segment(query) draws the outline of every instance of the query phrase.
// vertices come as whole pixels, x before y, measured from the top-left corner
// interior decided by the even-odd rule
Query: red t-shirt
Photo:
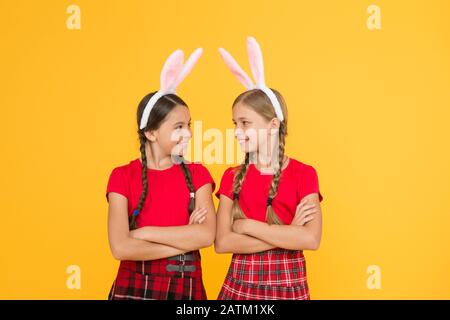
[[[319,190],[318,176],[315,168],[289,157],[289,163],[282,171],[277,193],[272,202],[273,209],[281,220],[286,224],[290,224],[296,212],[296,208],[305,195],[312,193],[318,193],[320,202],[324,198]],[[250,164],[239,195],[239,203],[245,215],[249,218],[261,221],[266,222],[266,216],[267,202],[270,186],[273,176],[272,174],[263,174],[256,168],[254,164]],[[233,200],[233,189],[234,171],[240,166],[228,168],[223,174],[219,190],[215,194],[218,199],[222,194]]]
[[[148,190],[142,211],[138,214],[137,221],[137,227],[150,226],[171,226],[186,225],[189,221],[188,205],[190,193],[180,164],[174,164],[170,167],[163,170],[159,170],[147,168],[148,186]],[[128,200],[128,215],[130,216],[137,205],[143,189],[142,184],[142,164],[138,158],[129,162],[129,164],[117,167],[113,169],[110,175],[106,191],[106,197],[108,202],[108,192],[114,192],[124,195]],[[191,173],[192,181],[195,191],[207,183],[211,183],[213,192],[215,188],[215,183],[208,170],[201,163],[189,163],[187,166]]]

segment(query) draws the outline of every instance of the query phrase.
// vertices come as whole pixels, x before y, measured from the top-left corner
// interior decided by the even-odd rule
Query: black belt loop
[[[196,266],[194,265],[183,265],[169,264],[167,265],[166,266],[166,270],[170,272],[172,271],[181,272],[182,274],[182,276],[184,276],[184,272],[191,272],[196,271]]]
[[[166,258],[169,260],[186,261],[194,261],[198,259],[197,254],[195,253],[189,253],[185,254],[181,254],[174,256]]]
[[[184,271],[185,263],[185,254],[182,254],[181,257],[182,264],[181,265],[181,273],[182,273],[181,277],[184,278],[184,273],[185,269]]]
[[[169,260],[174,261],[179,261],[179,263],[169,264],[166,265],[166,270],[170,272],[171,271],[173,271],[181,273],[181,277],[184,277],[184,273],[187,272],[192,272],[196,270],[196,265],[188,264],[186,264],[186,261],[195,261],[199,259],[198,254],[198,253],[194,251],[194,252],[185,253],[170,257],[166,258]]]

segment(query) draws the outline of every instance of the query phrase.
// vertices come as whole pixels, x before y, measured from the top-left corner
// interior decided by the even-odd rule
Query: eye
[[[244,120],[243,122],[242,120],[243,125],[245,126],[249,124],[249,122]]]

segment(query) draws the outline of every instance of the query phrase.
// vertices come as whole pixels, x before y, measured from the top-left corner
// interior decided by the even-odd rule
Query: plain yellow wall
[[[1,165],[0,298],[105,299],[117,270],[118,263],[110,254],[106,231],[107,203],[104,195],[108,177],[113,167],[124,164],[139,156],[135,115],[138,102],[147,93],[158,89],[160,68],[168,54],[179,47],[189,53],[201,45],[205,51],[197,66],[177,92],[188,102],[193,120],[203,120],[203,128],[232,128],[230,108],[233,100],[243,89],[224,65],[217,51],[220,46],[227,48],[249,72],[245,44],[246,35],[254,35],[264,51],[267,84],[284,93],[289,109],[288,155],[315,167],[319,175],[324,221],[322,244],[317,252],[305,252],[312,299],[450,298],[450,184],[450,125],[450,1],[419,1],[235,1],[24,1],[0,0]],[[227,270],[231,255],[216,255],[211,247],[202,251],[205,286],[210,299],[215,299]],[[66,8],[73,3],[81,8],[81,30],[68,30]],[[366,25],[369,15],[366,10],[373,3],[381,8],[381,30],[369,30]],[[66,267],[77,264],[81,271],[81,289],[68,290]],[[367,268],[372,265],[380,266],[382,287],[371,291],[367,286]],[[209,168],[217,183],[228,164],[210,164]]]

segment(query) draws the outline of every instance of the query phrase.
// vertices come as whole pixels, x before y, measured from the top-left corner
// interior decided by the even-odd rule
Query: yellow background
[[[289,132],[287,154],[315,167],[319,175],[324,221],[322,244],[317,252],[305,252],[312,299],[450,298],[450,151],[450,1],[419,1],[139,1],[10,1],[0,0],[1,164],[0,298],[106,299],[119,264],[111,256],[107,240],[107,202],[104,194],[108,177],[113,167],[124,164],[139,156],[135,115],[138,102],[147,93],[158,89],[160,69],[167,55],[178,47],[189,53],[199,46],[205,48],[204,56],[178,92],[189,104],[192,118],[203,121],[203,128],[232,128],[230,105],[242,88],[224,65],[217,51],[218,46],[226,47],[248,72],[245,37],[252,34],[261,44],[265,57],[267,84],[284,93],[289,109]],[[216,255],[211,247],[202,251],[205,284],[209,299],[215,299],[227,270],[231,255]],[[69,290],[66,286],[66,267],[77,264],[81,269],[81,290]],[[68,30],[66,9],[72,3],[81,8],[81,30]],[[372,4],[381,7],[381,30],[368,30],[366,8]],[[368,265],[378,265],[381,269],[381,290],[369,290],[366,285]],[[218,184],[227,165],[207,165]]]

